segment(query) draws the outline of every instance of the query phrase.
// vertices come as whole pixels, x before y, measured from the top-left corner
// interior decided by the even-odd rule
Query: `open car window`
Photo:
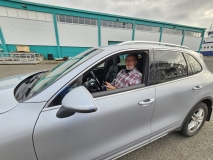
[[[83,75],[83,79],[82,83],[94,97],[98,97],[111,94],[122,92],[139,88],[146,86],[145,82],[145,78],[143,80],[143,76],[145,77],[148,72],[144,71],[147,70],[148,63],[148,51],[144,51],[138,50],[137,51],[125,52],[114,55],[113,56],[106,59],[96,66],[95,66],[90,70]],[[126,68],[125,60],[126,58],[129,54],[135,54],[137,58],[138,56],[136,67],[138,71],[142,73],[142,79],[140,84],[136,84],[134,87],[132,86],[117,89],[109,91],[107,91],[104,87],[104,82],[106,81],[110,83],[115,79],[118,73]],[[117,70],[116,74],[110,70],[113,69]],[[92,76],[91,71],[95,73],[95,78]],[[110,75],[114,78],[108,78],[108,73],[110,73]],[[97,78],[99,82],[99,86],[97,83],[95,79]],[[102,66],[101,70],[100,66]],[[100,86],[101,84],[101,88],[100,90]]]

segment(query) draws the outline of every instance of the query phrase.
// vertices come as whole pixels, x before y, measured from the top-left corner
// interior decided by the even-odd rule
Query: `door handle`
[[[191,89],[195,90],[199,90],[202,89],[202,86],[196,86]]]
[[[138,102],[139,105],[147,106],[151,103],[155,101],[155,98],[152,98],[148,99]]]

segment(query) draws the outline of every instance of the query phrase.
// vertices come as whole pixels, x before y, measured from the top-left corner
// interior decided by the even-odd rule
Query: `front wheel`
[[[190,113],[186,119],[184,124],[180,132],[182,135],[190,137],[195,135],[201,128],[205,122],[208,112],[208,109],[206,104],[202,102],[198,104]]]

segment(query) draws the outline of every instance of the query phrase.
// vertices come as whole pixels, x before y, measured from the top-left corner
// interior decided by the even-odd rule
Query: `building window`
[[[67,22],[65,20],[65,16],[63,15],[58,15],[58,21],[63,22]]]
[[[206,49],[206,47],[203,48]]]
[[[73,17],[73,23],[77,23],[78,25],[78,17]]]
[[[85,24],[84,19],[85,18],[80,18],[79,16],[79,24]]]
[[[108,21],[108,26],[106,27],[112,27],[112,23],[114,23],[112,21]]]
[[[69,23],[73,23],[72,18],[71,16],[66,16],[66,22]]]
[[[103,21],[105,20],[101,21],[101,26],[107,27],[107,21]]]
[[[124,28],[123,23],[122,22],[118,22],[118,28]]]
[[[185,35],[190,36],[197,37],[201,37],[201,33],[197,32],[187,31],[185,31]]]
[[[117,28],[132,29],[133,27],[134,26],[130,23],[122,22],[110,21],[102,20],[101,22],[101,26],[104,27]]]
[[[127,25],[127,29],[132,29],[133,28],[132,24],[128,23]]]
[[[160,32],[160,27],[149,26],[145,25],[141,25],[137,24],[136,26],[136,30],[139,30],[151,32]]]
[[[91,19],[91,25],[97,25],[97,20],[95,19]]]
[[[116,28],[117,28],[118,24],[117,26],[117,22],[111,22],[113,23],[113,27]]]
[[[182,35],[183,34],[183,30],[172,29],[168,28],[163,28],[163,33],[171,34]]]
[[[90,19],[86,18],[85,19],[85,24],[90,25],[91,23],[90,24]]]
[[[206,47],[209,48],[209,47],[210,46]]]
[[[213,48],[213,46],[210,47]]]
[[[95,19],[86,18],[73,16],[61,15],[57,15],[57,21],[60,22],[71,23],[78,24],[89,25],[93,25],[97,26],[97,20]]]

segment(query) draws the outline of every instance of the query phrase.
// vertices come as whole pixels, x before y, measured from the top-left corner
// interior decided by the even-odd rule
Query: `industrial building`
[[[205,28],[201,28],[170,23],[123,16],[88,11],[68,8],[40,4],[15,0],[5,1],[4,0],[0,2],[0,49],[3,52],[15,52],[17,49],[16,45],[24,45],[29,46],[31,52],[43,54],[45,59],[52,58],[58,58],[66,56],[72,57],[85,50],[92,47],[103,46],[114,44],[125,41],[132,41],[136,40],[161,42],[177,44],[186,46],[195,51],[200,51],[204,35]]]

